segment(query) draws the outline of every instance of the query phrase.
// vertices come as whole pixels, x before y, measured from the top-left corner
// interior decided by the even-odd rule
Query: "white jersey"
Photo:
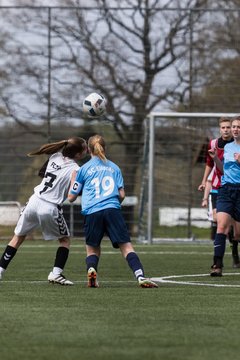
[[[39,198],[51,203],[58,205],[60,205],[64,202],[67,197],[71,179],[72,171],[80,169],[76,162],[72,159],[63,156],[61,152],[59,152],[52,155],[49,159],[44,178],[40,184],[34,188],[34,192]]]

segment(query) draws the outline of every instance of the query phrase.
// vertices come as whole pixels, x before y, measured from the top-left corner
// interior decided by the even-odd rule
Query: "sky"
[[[33,6],[37,7],[42,6],[50,7],[59,6],[66,6],[73,1],[64,0],[50,0],[52,1],[46,0],[0,0],[0,6]],[[125,0],[107,0],[107,4],[110,6],[117,7],[128,6],[131,2],[132,1],[132,4],[138,5],[138,0],[124,1]],[[91,6],[96,6],[96,0],[73,0],[75,5],[86,6],[90,7]],[[163,0],[159,0],[159,6],[163,6],[167,3],[169,3],[169,1]],[[182,4],[184,0],[181,1]]]

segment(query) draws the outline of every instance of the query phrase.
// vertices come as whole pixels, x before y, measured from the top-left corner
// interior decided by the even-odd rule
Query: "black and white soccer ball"
[[[89,94],[84,100],[83,103],[83,110],[84,114],[88,116],[90,118],[96,118],[101,116],[105,114],[106,110],[106,99],[100,94],[94,92],[94,93]]]

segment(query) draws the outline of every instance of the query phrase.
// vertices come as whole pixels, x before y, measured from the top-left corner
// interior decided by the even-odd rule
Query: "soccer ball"
[[[83,111],[87,116],[91,118],[95,118],[100,116],[104,114],[106,111],[106,99],[101,95],[97,93],[91,93],[84,99],[83,104]]]

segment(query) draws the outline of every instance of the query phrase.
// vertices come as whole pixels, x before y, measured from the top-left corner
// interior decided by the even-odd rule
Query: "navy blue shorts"
[[[107,235],[110,239],[114,248],[118,248],[119,246],[118,244],[130,242],[130,238],[126,224],[120,209],[109,208],[84,216],[84,229],[86,244],[95,247],[99,247],[102,239],[104,235]]]
[[[217,199],[217,212],[224,212],[230,215],[235,220],[239,222],[240,222],[240,184],[230,184],[228,183],[219,188]]]

